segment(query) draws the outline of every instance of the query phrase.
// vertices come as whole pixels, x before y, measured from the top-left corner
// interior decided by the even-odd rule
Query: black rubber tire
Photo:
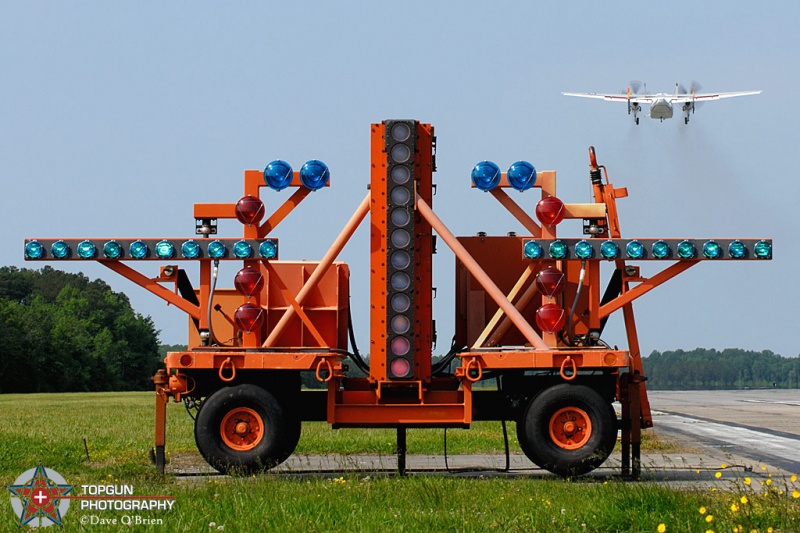
[[[270,469],[285,461],[292,453],[297,443],[293,442],[295,429],[291,422],[288,428],[282,407],[273,395],[260,387],[250,384],[243,384],[238,386],[221,388],[204,401],[195,421],[195,441],[201,454],[210,465],[221,472],[228,474],[250,474]],[[263,423],[263,437],[251,450],[235,450],[225,443],[221,434],[221,424],[226,414],[237,408],[249,408],[259,415]],[[299,427],[299,418],[296,425]]]
[[[602,464],[608,458],[614,447],[617,435],[616,415],[610,403],[606,401],[594,390],[587,386],[564,383],[553,386],[545,390],[531,401],[522,419],[519,423],[518,436],[522,450],[535,464],[557,475],[564,477],[581,475],[590,472]],[[587,441],[577,449],[566,449],[558,445],[551,436],[549,427],[551,419],[561,408],[574,407],[582,410],[587,414],[592,426],[592,431]]]

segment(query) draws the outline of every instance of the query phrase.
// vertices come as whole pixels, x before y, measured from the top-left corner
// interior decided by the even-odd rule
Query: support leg
[[[402,476],[406,476],[406,435],[407,429],[404,427],[397,427],[397,459],[398,475]]]
[[[168,384],[168,378],[165,370],[159,370],[153,380],[155,384],[156,391],[155,414],[155,439],[154,448],[152,452],[152,459],[158,471],[163,474],[165,470],[166,411],[166,407],[168,402],[168,397],[163,388]]]

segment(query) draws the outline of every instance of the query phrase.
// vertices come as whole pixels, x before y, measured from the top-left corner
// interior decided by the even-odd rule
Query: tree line
[[[721,350],[697,348],[689,351],[680,350],[660,352],[655,350],[647,357],[643,358],[643,365],[647,381],[647,388],[655,390],[702,390],[757,388],[800,388],[800,357],[786,358],[767,350],[759,352],[736,349]]]
[[[66,273],[46,266],[39,271],[0,266],[0,393],[135,390],[152,389],[151,379],[159,365],[158,334],[151,318],[135,313],[126,294],[115,292],[102,280],[91,281],[82,274]]]

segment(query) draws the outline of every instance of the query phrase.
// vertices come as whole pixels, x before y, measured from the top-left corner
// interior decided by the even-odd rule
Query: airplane
[[[688,92],[681,84],[676,83],[674,94],[662,93],[648,94],[645,85],[640,82],[631,82],[626,94],[575,93],[565,92],[561,95],[569,96],[600,99],[611,101],[627,102],[628,108],[628,114],[633,114],[634,124],[639,125],[638,113],[642,110],[642,104],[650,104],[649,118],[662,120],[673,118],[673,105],[679,105],[683,113],[684,123],[688,125],[690,112],[694,113],[696,107],[706,101],[742,96],[760,94],[762,90],[754,91],[707,93],[700,93],[701,87],[697,82],[693,82]],[[644,91],[640,92],[643,86]]]

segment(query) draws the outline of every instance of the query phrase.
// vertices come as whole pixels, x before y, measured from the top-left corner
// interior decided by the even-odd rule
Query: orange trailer
[[[490,193],[525,228],[527,235],[455,237],[432,209],[436,146],[433,126],[413,120],[387,120],[371,126],[371,172],[368,192],[326,253],[315,261],[280,260],[276,229],[310,192],[329,185],[329,169],[320,161],[309,161],[296,173],[286,161],[273,161],[262,171],[244,171],[244,195],[235,203],[195,204],[196,235],[192,238],[136,239],[26,239],[25,258],[32,261],[96,260],[185,312],[189,318],[188,350],[167,354],[164,368],[154,376],[156,407],[154,461],[162,472],[165,464],[166,406],[171,397],[195,412],[195,436],[200,453],[221,472],[253,472],[276,467],[295,451],[303,421],[326,421],[333,427],[397,427],[400,465],[404,465],[405,429],[423,427],[469,427],[474,420],[515,421],[521,450],[536,464],[560,476],[582,475],[604,463],[622,433],[622,475],[638,476],[640,431],[652,425],[632,304],[634,300],[701,261],[768,260],[773,256],[770,239],[662,239],[622,238],[615,201],[627,196],[627,189],[614,187],[590,147],[589,177],[594,194],[593,203],[563,203],[556,195],[556,174],[552,171],[537,172],[529,162],[517,161],[505,173],[488,160],[475,165],[472,186]],[[349,266],[336,258],[368,214],[370,227],[370,356],[362,357],[355,346],[351,317]],[[432,356],[436,333],[432,310],[432,265],[438,240],[455,253],[455,334],[450,352],[441,357]],[[627,351],[610,346],[601,338],[607,318],[621,310],[627,334]],[[216,288],[219,261],[241,261],[232,288]],[[244,225],[242,238],[216,238],[218,219],[237,219]],[[530,214],[504,191],[508,187],[538,195],[535,211]],[[565,219],[583,220],[583,236],[565,239],[557,235],[558,224]],[[295,191],[270,213],[261,193],[264,188]],[[666,261],[666,267],[652,277],[641,276],[638,261]],[[199,261],[199,283],[195,286],[180,265],[184,261]],[[129,265],[161,262],[157,276],[148,277]],[[304,390],[300,373],[312,373],[325,390]],[[601,267],[610,269],[611,275],[601,278]],[[474,386],[492,379],[494,387]]]

